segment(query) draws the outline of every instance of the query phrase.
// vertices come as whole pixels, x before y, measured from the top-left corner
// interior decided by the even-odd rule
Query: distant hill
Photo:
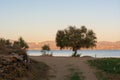
[[[96,48],[92,48],[95,50],[120,50],[120,41],[114,42],[104,41],[100,41],[99,43],[98,41]],[[48,44],[52,50],[58,50],[59,49],[56,45],[55,41],[46,41],[42,42],[37,42],[39,43],[33,42],[29,42],[28,44],[30,48],[28,49],[33,50],[40,50],[41,48],[44,44]]]
[[[49,45],[52,50],[58,50],[60,48],[56,47],[56,45],[55,41],[45,41],[43,42],[37,42],[39,43],[33,42],[29,42],[28,44],[30,48],[28,49],[33,50],[40,50],[42,46],[46,44]]]
[[[114,42],[102,41],[101,41],[97,43],[97,45],[96,49],[98,49],[102,50],[100,49],[105,50],[110,49],[111,50],[115,50],[113,49],[118,50],[120,50],[120,41]]]

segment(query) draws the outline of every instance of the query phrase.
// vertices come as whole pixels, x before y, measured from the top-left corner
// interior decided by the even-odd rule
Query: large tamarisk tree
[[[77,56],[77,50],[83,48],[92,48],[96,46],[96,42],[98,42],[96,40],[97,38],[94,32],[92,31],[94,30],[89,30],[84,26],[79,27],[81,28],[77,28],[74,26],[69,26],[69,27],[63,30],[58,30],[57,34],[56,35],[56,44],[59,48],[60,46],[60,49],[69,48],[73,50],[74,52],[73,56]]]

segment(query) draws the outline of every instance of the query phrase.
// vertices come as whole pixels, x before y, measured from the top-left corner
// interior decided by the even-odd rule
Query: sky
[[[120,0],[0,0],[0,38],[10,39],[13,40],[17,40],[21,35],[26,41],[31,42],[39,42],[44,41],[55,40],[56,34],[58,30],[64,29],[71,25],[73,26],[80,27],[83,25],[87,27],[88,29],[92,29],[95,32],[98,39],[96,40],[101,41],[112,41],[112,42],[116,41],[120,41]]]

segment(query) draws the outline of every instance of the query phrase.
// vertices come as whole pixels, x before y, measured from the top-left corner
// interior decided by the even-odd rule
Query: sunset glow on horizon
[[[96,40],[101,41],[120,41],[120,0],[0,0],[0,38],[4,38],[13,40],[17,40],[21,35],[27,42],[37,42],[46,41],[55,40],[56,34],[58,30],[64,29],[71,25],[73,26],[80,27],[83,25],[87,27],[88,29],[92,29],[95,32],[98,39]]]

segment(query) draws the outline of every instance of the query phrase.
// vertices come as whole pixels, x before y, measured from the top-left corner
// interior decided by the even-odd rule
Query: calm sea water
[[[120,58],[120,50],[79,50],[76,52],[82,56],[90,56],[95,57],[96,56],[98,58],[102,58],[111,57],[115,57]],[[53,56],[71,56],[74,52],[71,50],[52,50],[47,53],[49,54],[53,54]],[[39,56],[43,54],[40,50],[29,50],[27,51],[28,55],[33,56]]]

